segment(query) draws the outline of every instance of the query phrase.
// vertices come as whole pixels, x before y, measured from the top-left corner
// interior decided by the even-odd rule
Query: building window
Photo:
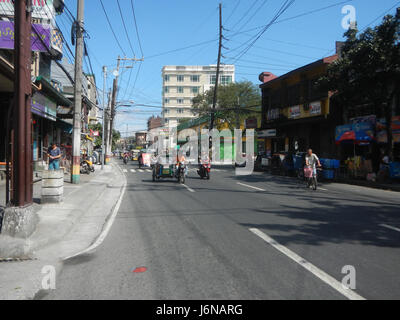
[[[182,87],[177,87],[177,92],[180,93],[184,93],[184,88]]]
[[[170,102],[170,100],[171,99],[168,98],[164,99],[164,103],[167,104],[171,103]]]
[[[200,82],[200,75],[191,75],[191,82]]]
[[[210,83],[211,85],[215,85],[216,83],[216,75],[211,75],[210,78]]]
[[[178,75],[177,78],[177,82],[184,82],[185,77],[183,76],[185,75]]]
[[[164,114],[169,114],[169,109],[165,109],[164,112]]]
[[[221,76],[221,84],[223,85],[227,85],[232,83],[232,76],[223,76],[225,75]]]
[[[178,114],[183,114],[184,112],[184,110],[180,108],[180,109],[177,110]]]
[[[166,75],[165,74],[164,79],[165,82],[169,82],[170,80],[170,75]]]
[[[180,98],[182,99],[177,99],[177,104],[184,104],[184,99]]]
[[[193,94],[199,94],[199,91],[200,87],[192,87],[191,90]]]
[[[164,91],[165,93],[169,93],[169,87],[165,86],[167,87],[164,87]]]

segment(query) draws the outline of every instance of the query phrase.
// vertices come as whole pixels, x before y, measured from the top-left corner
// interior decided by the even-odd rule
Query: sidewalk
[[[81,185],[65,184],[64,197],[64,202],[60,204],[37,205],[37,212],[40,220],[35,232],[26,240],[11,238],[0,235],[0,256],[5,257],[4,253],[8,253],[11,258],[19,257],[27,259],[21,262],[4,262],[0,262],[0,300],[7,299],[31,299],[40,290],[43,276],[42,271],[44,266],[53,266],[58,272],[61,268],[63,258],[73,255],[91,246],[102,231],[104,226],[118,201],[121,197],[126,183],[125,177],[119,168],[112,163],[102,171],[97,167],[96,173],[89,176],[85,175],[81,176]],[[40,183],[35,186],[36,191],[40,189]]]

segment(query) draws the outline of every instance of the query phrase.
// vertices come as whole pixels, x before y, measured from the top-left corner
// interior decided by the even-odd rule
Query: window
[[[223,76],[225,75],[221,76],[221,84],[223,85],[227,85],[231,83],[232,83],[232,76]]]
[[[168,98],[164,99],[164,103],[167,104],[171,103],[170,102],[170,100],[171,99]]]
[[[165,86],[167,87],[164,87],[164,91],[165,93],[169,93],[169,87]]]
[[[181,99],[177,99],[177,104],[184,104],[184,99],[180,98]]]
[[[180,82],[184,82],[184,77],[185,79],[184,75],[178,75],[177,77],[177,81]]]
[[[177,92],[180,93],[184,93],[184,88],[182,87],[177,87]]]
[[[164,109],[164,114],[169,114],[169,109]]]
[[[165,74],[164,79],[165,82],[169,82],[170,80],[170,75],[166,75]]]
[[[199,94],[199,91],[200,87],[192,87],[191,90],[193,94]]]
[[[184,110],[180,108],[178,109],[177,110],[178,114],[183,114],[184,112]]]
[[[191,75],[191,76],[190,79],[191,77],[191,82],[200,82],[200,75]]]
[[[211,75],[210,78],[210,83],[211,85],[215,85],[216,81],[216,75]]]

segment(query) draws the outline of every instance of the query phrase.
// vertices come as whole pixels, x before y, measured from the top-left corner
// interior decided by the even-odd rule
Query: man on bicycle
[[[312,168],[314,172],[315,176],[316,174],[317,167],[321,167],[321,164],[319,159],[317,155],[313,153],[313,149],[309,149],[305,158],[306,166],[308,166]]]

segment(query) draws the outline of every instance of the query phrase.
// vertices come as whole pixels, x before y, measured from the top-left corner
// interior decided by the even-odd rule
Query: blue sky
[[[224,26],[225,45],[223,63],[235,62],[238,81],[245,80],[258,84],[258,75],[264,71],[270,71],[277,75],[281,75],[293,69],[334,53],[335,41],[342,40],[344,31],[342,27],[342,8],[346,5],[352,5],[356,10],[357,23],[360,29],[378,24],[385,13],[395,13],[395,7],[400,5],[400,1],[388,0],[372,1],[368,0],[297,0],[263,35],[238,62],[234,60],[244,47],[239,47],[262,29],[250,30],[269,24],[285,0],[133,0],[144,57],[144,62],[138,62],[134,67],[129,82],[130,70],[126,69],[121,75],[119,100],[133,100],[137,103],[161,107],[161,68],[165,65],[207,65],[216,63],[218,44],[218,4],[222,1]],[[87,40],[89,53],[99,89],[103,89],[101,68],[104,64],[111,70],[116,67],[116,58],[123,54],[112,34],[99,0],[85,0],[85,26],[89,36]],[[145,129],[147,118],[153,114],[159,114],[161,108],[137,107],[120,114],[117,119],[117,129],[124,133],[128,124],[130,131]],[[128,57],[132,57],[133,53],[126,36],[116,0],[102,0],[121,46]],[[131,0],[119,0],[134,53],[141,58],[141,52],[135,30],[131,4]],[[58,22],[66,38],[70,39],[70,30],[71,22],[65,13],[58,17]],[[65,0],[66,6],[76,15],[76,0]],[[184,48],[193,45],[197,45],[188,49],[167,53],[176,49]],[[111,73],[107,82],[108,89],[112,84]],[[133,87],[140,64],[141,66],[135,87]],[[330,9],[318,10],[333,5]]]

